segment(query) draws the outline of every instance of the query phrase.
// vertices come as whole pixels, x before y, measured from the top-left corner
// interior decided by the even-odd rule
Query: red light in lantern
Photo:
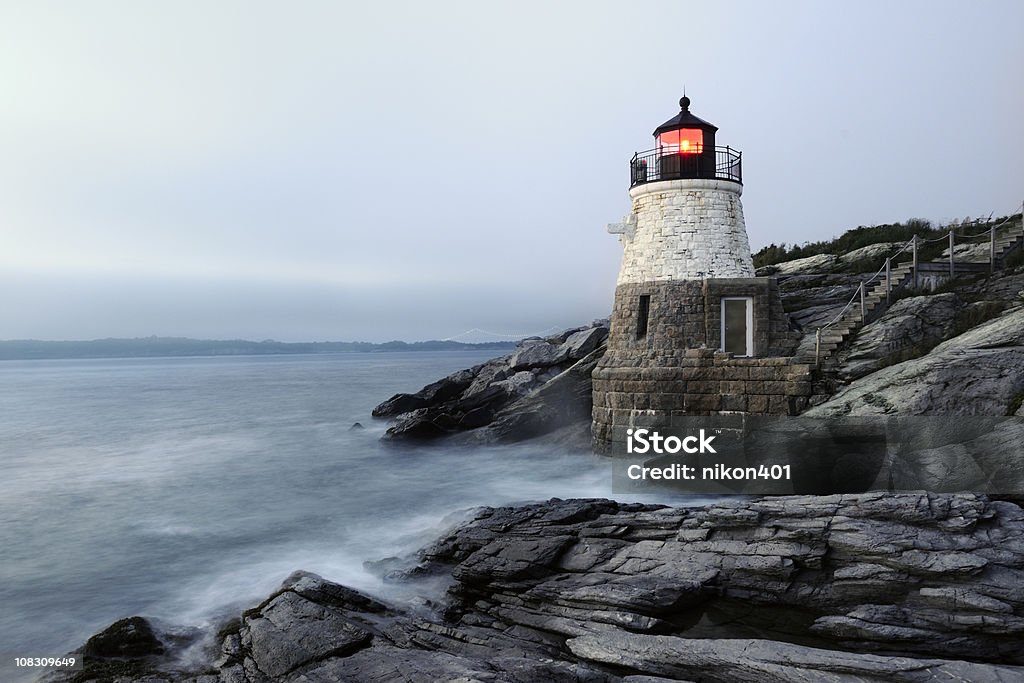
[[[679,129],[661,133],[658,137],[658,149],[661,154],[699,154],[703,152],[703,131],[699,129]]]

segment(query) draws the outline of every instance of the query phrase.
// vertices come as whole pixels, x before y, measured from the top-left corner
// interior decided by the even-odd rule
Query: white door
[[[722,298],[721,323],[721,349],[737,356],[753,356],[753,328],[752,305],[753,301],[751,297]]]

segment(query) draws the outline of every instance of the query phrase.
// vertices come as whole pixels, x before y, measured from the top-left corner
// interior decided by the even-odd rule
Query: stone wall
[[[673,419],[727,413],[747,413],[759,415],[796,415],[806,409],[812,390],[811,365],[793,363],[791,358],[737,358],[729,354],[706,349],[689,349],[669,366],[619,366],[607,355],[593,372],[593,435],[595,450],[606,451],[611,444],[626,442],[625,430],[631,427],[670,428],[673,424]]]
[[[800,333],[790,330],[789,321],[784,310],[777,280],[773,278],[752,278],[716,279],[705,281],[706,313],[705,317],[707,333],[706,348],[721,349],[721,299],[727,297],[751,297],[753,301],[753,328],[754,356],[793,356],[800,339]]]
[[[690,280],[681,282],[653,282],[620,284],[616,289],[611,319],[607,353],[621,357],[649,358],[654,363],[660,357],[664,363],[686,348],[697,348],[706,344],[703,282]],[[643,338],[637,338],[640,296],[650,296],[647,333]]]
[[[799,340],[799,335],[790,331],[788,320],[784,312],[776,280],[772,278],[738,278],[719,280],[629,283],[617,286],[613,308],[607,358],[622,366],[656,365],[670,365],[688,349],[706,348],[717,349],[721,347],[721,297],[748,296],[753,299],[754,356],[791,356]],[[640,296],[649,296],[647,333],[637,338]]]
[[[697,280],[703,277],[732,278],[754,277],[754,271],[740,200],[742,185],[731,181],[698,179],[686,179],[655,182],[636,186],[630,190],[633,206],[628,228],[619,235],[625,249],[617,284],[675,280]]]

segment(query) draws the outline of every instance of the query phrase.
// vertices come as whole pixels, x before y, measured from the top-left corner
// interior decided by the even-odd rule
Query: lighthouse
[[[679,99],[680,112],[654,129],[654,148],[634,154],[629,163],[631,212],[620,222],[608,227],[622,242],[623,256],[616,286],[607,351],[594,372],[594,444],[599,451],[625,439],[625,430],[635,427],[666,428],[675,417],[729,413],[796,414],[806,406],[811,390],[809,366],[796,363],[792,357],[800,334],[790,329],[775,279],[755,276],[741,200],[743,185],[741,152],[731,147],[717,144],[718,127],[690,112],[690,98]]]
[[[742,184],[740,152],[729,147],[715,147],[716,127],[689,112],[690,99],[684,96],[680,101],[680,112],[654,130],[655,148],[635,154],[630,163],[632,211],[619,232],[625,250],[617,285],[630,283],[696,281],[708,278],[755,277],[741,206]]]

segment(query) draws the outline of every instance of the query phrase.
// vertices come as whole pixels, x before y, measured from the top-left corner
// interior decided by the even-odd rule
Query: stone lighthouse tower
[[[716,146],[717,127],[689,112],[690,98],[682,97],[678,114],[654,129],[654,149],[636,153],[629,163],[632,209],[623,222],[609,226],[609,232],[619,235],[624,251],[615,294],[607,353],[594,372],[594,442],[598,451],[624,439],[628,427],[668,428],[673,417],[725,413],[794,414],[803,409],[810,393],[809,368],[790,362],[799,335],[791,333],[774,278],[756,278],[742,211],[742,153],[727,146]]]
[[[632,283],[698,281],[708,277],[729,278],[751,278],[754,272],[740,199],[742,188],[740,152],[727,147],[715,148],[716,127],[689,112],[690,99],[684,96],[679,103],[682,111],[655,129],[655,149],[635,155],[631,162],[631,197],[634,208],[625,223],[610,228],[620,234],[625,249],[617,286]]]

